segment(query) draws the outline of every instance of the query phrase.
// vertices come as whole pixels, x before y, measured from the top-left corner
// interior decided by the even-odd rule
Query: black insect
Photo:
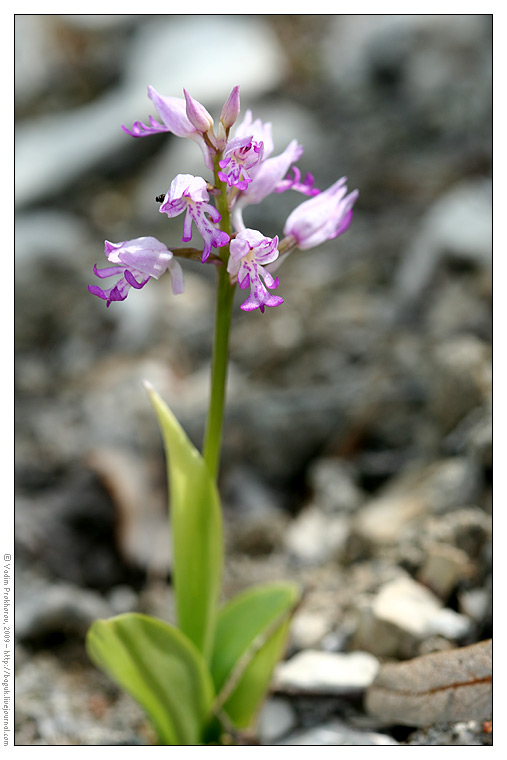
[[[163,202],[165,197],[165,192],[164,194],[160,194],[156,196],[155,200],[157,201],[155,202],[161,203]]]

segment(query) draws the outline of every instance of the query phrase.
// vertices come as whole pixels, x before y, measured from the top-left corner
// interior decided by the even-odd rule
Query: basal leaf
[[[209,672],[202,656],[184,634],[163,621],[137,613],[128,613],[106,620],[98,620],[93,623],[88,633],[86,643],[90,659],[99,667],[106,672],[144,708],[151,720],[163,745],[198,745],[202,740],[202,733],[213,699],[214,691]]]
[[[300,598],[299,589],[293,583],[274,583],[248,589],[229,601],[221,610],[218,617],[211,666],[212,675],[217,693],[217,706],[222,707],[237,728],[245,728],[249,726],[269,686],[274,667],[282,655],[286,640],[292,612]]]
[[[157,393],[149,386],[148,391],[157,415],[165,446],[168,470],[171,521],[173,541],[174,573],[173,582],[175,590],[178,625],[207,659],[210,655],[220,586],[223,560],[223,543],[221,511],[219,497],[216,486],[201,455],[190,441],[172,413]]]

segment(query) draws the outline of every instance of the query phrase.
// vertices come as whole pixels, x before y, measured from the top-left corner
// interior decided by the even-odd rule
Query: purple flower
[[[303,147],[294,139],[280,155],[263,160],[252,168],[253,180],[238,198],[237,202],[233,209],[232,216],[235,227],[239,231],[245,228],[242,216],[243,210],[246,206],[259,203],[282,185],[281,190],[286,189],[283,185],[284,178],[292,164],[298,160],[303,152]]]
[[[258,143],[263,143],[264,149],[264,158],[266,159],[273,152],[274,146],[272,135],[271,123],[264,123],[259,119],[253,121],[251,109],[246,111],[243,121],[235,128],[235,138],[249,137]]]
[[[293,238],[300,249],[305,250],[313,248],[327,240],[333,239],[344,233],[351,223],[353,213],[352,208],[359,194],[357,189],[347,195],[346,177],[343,177],[322,193],[303,202],[289,215],[284,228],[284,235]]]
[[[165,97],[159,94],[152,86],[148,86],[148,95],[154,104],[163,123],[159,123],[150,115],[149,126],[139,121],[134,122],[132,129],[128,129],[124,124],[122,130],[132,137],[142,137],[163,132],[169,132],[179,137],[191,137],[201,148],[206,166],[211,169],[213,165],[213,149],[205,141],[202,133],[195,125],[196,122],[203,127],[207,112],[201,104],[194,100],[185,91],[185,98]],[[211,120],[211,128],[214,121]]]
[[[223,154],[223,159],[218,163],[222,170],[226,169],[226,171],[219,171],[218,175],[221,180],[225,182],[231,187],[235,187],[242,191],[246,189],[252,180],[252,176],[250,170],[254,167],[262,160],[263,154],[263,143],[258,143],[248,136],[241,138],[235,138],[229,142]]]
[[[219,248],[229,243],[229,234],[216,228],[214,224],[220,221],[221,216],[216,208],[209,203],[209,195],[206,188],[206,181],[202,178],[187,174],[179,174],[173,180],[159,211],[166,214],[170,219],[186,211],[182,242],[189,242],[192,238],[192,222],[194,222],[205,242],[202,258],[203,263],[208,260],[212,247]]]
[[[227,268],[233,279],[237,279],[240,289],[252,288],[248,297],[242,304],[240,308],[245,311],[251,311],[259,308],[263,314],[266,306],[273,307],[283,304],[283,299],[268,292],[266,288],[277,288],[279,283],[278,278],[274,279],[264,266],[276,260],[279,254],[277,247],[278,243],[278,236],[272,239],[264,236],[259,231],[251,229],[245,229],[232,239],[230,245],[230,256]]]
[[[169,269],[172,277],[172,288],[174,294],[182,293],[184,288],[183,274],[180,264],[174,259],[173,254],[164,244],[155,238],[148,236],[117,243],[105,242],[105,255],[114,266],[98,270],[95,264],[94,269],[95,275],[102,279],[117,275],[122,275],[114,286],[108,290],[104,290],[97,286],[93,285],[88,286],[89,292],[107,301],[107,308],[114,301],[121,301],[125,300],[131,287],[139,289],[145,286],[151,277],[157,279]]]

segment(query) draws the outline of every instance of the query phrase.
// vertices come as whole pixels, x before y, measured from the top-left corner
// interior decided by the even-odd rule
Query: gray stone
[[[379,665],[378,660],[370,653],[357,651],[349,653],[324,652],[317,650],[306,650],[295,655],[289,660],[278,665],[274,677],[273,688],[291,693],[342,694],[357,693],[367,688],[373,681],[377,673]]]
[[[356,483],[354,471],[348,463],[335,459],[328,458],[317,460],[312,466],[308,474],[309,485],[313,490],[313,501],[326,513],[344,512],[349,513],[354,511],[364,500],[364,495]]]
[[[459,639],[470,631],[470,620],[464,616],[449,609],[442,609],[442,603],[431,591],[407,576],[400,577],[383,585],[374,598],[360,600],[358,606],[358,624],[353,639],[353,645],[380,657],[411,657],[416,653],[419,642],[434,635],[439,634],[451,640]]]
[[[467,591],[461,591],[458,595],[459,608],[462,613],[473,620],[477,623],[482,623],[491,611],[492,597],[490,591],[481,588],[478,588]]]
[[[403,529],[418,518],[429,513],[442,514],[474,501],[480,489],[479,471],[477,465],[467,457],[453,457],[428,464],[411,463],[398,477],[392,479],[379,495],[361,507],[353,521],[352,533],[372,545],[397,543]]]
[[[260,741],[262,745],[269,745],[274,743],[295,728],[297,721],[296,713],[290,702],[284,698],[278,697],[270,697],[264,704],[261,709],[258,720],[257,731]]]
[[[470,559],[464,551],[448,545],[435,543],[427,546],[427,553],[425,562],[418,575],[419,582],[433,590],[442,599],[447,599],[459,580],[465,579],[470,573]]]
[[[432,349],[428,363],[428,369],[432,376],[429,391],[428,407],[430,412],[439,422],[445,433],[449,432],[467,415],[473,410],[489,402],[492,391],[492,368],[491,345],[473,335],[464,334],[438,342]]]
[[[337,559],[344,548],[349,534],[349,520],[346,516],[338,515],[331,516],[321,512],[318,508],[310,506],[306,508],[289,524],[285,536],[285,546],[290,555],[303,564],[312,565],[321,565],[334,558]]]
[[[16,600],[16,636],[21,641],[42,639],[51,634],[59,634],[65,637],[74,637],[83,638],[92,622],[98,618],[111,617],[112,609],[98,593],[63,582],[52,583],[35,582],[27,588],[26,581],[18,589]]]
[[[303,608],[296,612],[291,623],[290,632],[290,639],[292,647],[297,650],[318,648],[323,640],[329,632],[331,626],[331,622],[325,614],[313,610],[307,611]]]
[[[453,259],[469,262],[480,268],[490,269],[492,265],[492,210],[491,183],[484,180],[476,180],[462,183],[451,189],[431,207],[422,221],[420,230],[414,237],[410,248],[401,264],[396,277],[396,285],[399,301],[403,306],[412,305],[427,289],[442,258]]]
[[[278,742],[279,746],[328,746],[332,745],[339,746],[371,746],[398,745],[398,742],[388,735],[374,732],[356,730],[351,728],[341,721],[335,720],[326,724],[297,732],[284,741]]]

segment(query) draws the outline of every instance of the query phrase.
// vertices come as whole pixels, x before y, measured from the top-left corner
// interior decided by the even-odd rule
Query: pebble
[[[302,511],[288,527],[285,536],[285,546],[290,555],[303,564],[312,565],[321,565],[332,559],[337,558],[345,546],[349,533],[349,520],[346,516],[340,515],[329,516],[314,506],[309,506]]]
[[[377,673],[379,665],[377,658],[366,652],[337,653],[314,650],[306,650],[295,655],[289,660],[276,667],[273,687],[278,690],[293,693],[334,694],[347,694],[361,692],[371,684]]]
[[[39,640],[54,634],[67,638],[76,637],[83,640],[90,625],[95,619],[111,617],[112,611],[111,607],[98,593],[63,582],[46,583],[33,581],[29,586],[19,585],[16,603],[16,635],[19,641]]]
[[[442,599],[447,599],[459,580],[465,579],[470,573],[471,568],[469,556],[463,551],[447,544],[434,543],[426,547],[426,560],[418,575],[418,581],[432,590]]]
[[[401,576],[381,586],[375,597],[361,600],[358,606],[358,623],[353,639],[354,647],[363,649],[379,657],[397,657],[404,658],[414,656],[419,643],[434,635],[439,634],[451,640],[457,640],[470,631],[471,622],[467,617],[447,608],[443,608],[441,600],[425,587],[407,576]]]
[[[257,728],[260,741],[262,745],[267,745],[272,744],[291,731],[297,726],[297,717],[294,709],[289,701],[280,697],[271,697],[266,700],[261,709],[258,720]]]
[[[480,485],[478,466],[467,457],[453,457],[428,464],[411,463],[397,476],[392,479],[381,494],[365,504],[358,512],[352,526],[352,531],[355,536],[372,545],[396,543],[402,530],[419,517],[428,513],[441,514],[473,502],[479,491]]]
[[[277,742],[278,745],[283,746],[291,745],[294,746],[327,746],[331,745],[342,746],[373,746],[398,745],[398,742],[388,735],[374,732],[362,731],[352,729],[346,724],[337,720],[332,721],[332,722],[306,730],[300,731],[292,735],[283,741]]]
[[[492,232],[491,228],[492,210],[491,183],[485,180],[470,180],[459,184],[435,201],[422,221],[420,230],[414,237],[411,248],[402,262],[397,274],[396,285],[402,303],[407,304],[418,299],[430,284],[435,273],[439,261],[443,258],[465,261],[482,268],[489,268],[492,264]]]
[[[364,499],[364,495],[358,486],[356,480],[357,476],[350,464],[337,459],[323,458],[315,461],[309,471],[308,476],[309,485],[313,492],[313,500],[323,512],[330,514],[342,512],[350,513],[357,509]]]

